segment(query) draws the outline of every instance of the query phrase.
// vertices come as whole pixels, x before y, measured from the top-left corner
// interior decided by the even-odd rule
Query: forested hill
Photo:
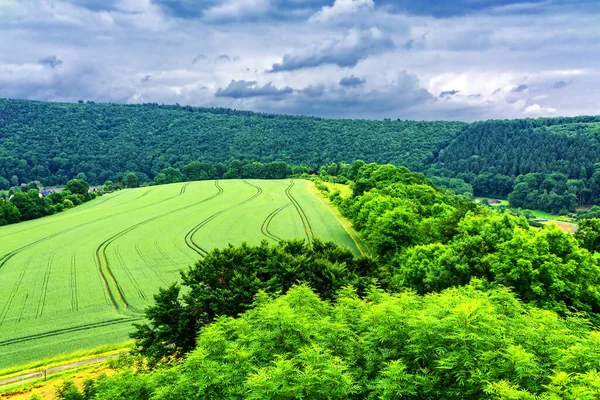
[[[282,161],[295,165],[305,164],[315,168],[334,162],[351,162],[360,158],[366,162],[391,163],[426,173],[438,184],[449,187],[460,193],[509,198],[511,205],[557,212],[573,212],[578,205],[600,204],[600,117],[547,118],[478,122],[470,124],[455,122],[378,121],[329,119],[257,113],[227,109],[213,109],[154,104],[130,105],[83,103],[72,104],[0,99],[0,190],[37,179],[46,185],[63,184],[81,172],[90,183],[97,184],[116,179],[116,174],[131,171],[151,180],[162,170],[169,167],[181,168],[193,161],[215,164],[238,160],[267,162]]]
[[[457,122],[422,122],[343,120],[263,114],[225,109],[209,109],[151,104],[141,105],[123,105],[86,103],[74,104],[13,100],[0,100],[0,189],[37,179],[46,185],[63,184],[78,173],[84,173],[90,183],[99,184],[114,178],[117,173],[128,171],[142,172],[152,178],[166,167],[180,168],[192,161],[215,163],[238,159],[266,162],[271,161],[283,161],[293,164],[308,164],[315,167],[331,162],[361,159],[370,162],[401,164],[420,171],[432,160],[436,152],[447,145],[466,124]]]
[[[475,195],[504,197],[508,196],[512,206],[543,209],[554,212],[573,211],[576,206],[600,202],[600,135],[600,117],[575,117],[571,118],[548,118],[482,122],[470,124],[445,148],[440,151],[432,167],[428,172],[430,176],[442,176],[461,179],[473,185]]]
[[[480,122],[469,125],[450,145],[439,153],[436,167],[458,173],[469,174],[496,173],[511,176],[516,176],[533,172],[550,173],[554,172],[563,173],[574,178],[589,178],[593,172],[594,164],[600,161],[600,117],[576,117],[574,118],[564,118],[530,119]]]

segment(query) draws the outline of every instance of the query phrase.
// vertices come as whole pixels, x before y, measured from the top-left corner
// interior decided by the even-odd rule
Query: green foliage
[[[88,400],[77,388],[72,380],[65,380],[64,382],[56,387],[55,399],[60,400]]]
[[[585,219],[578,222],[577,229],[574,236],[579,242],[581,247],[587,249],[591,253],[600,252],[600,219],[596,218],[591,219]]]
[[[356,182],[352,185],[354,197],[341,201],[340,207],[345,216],[349,218],[363,237],[383,260],[387,260],[397,252],[416,245],[450,240],[455,233],[457,223],[468,211],[477,209],[476,205],[465,199],[453,195],[436,187],[421,174],[412,172],[403,167],[395,167],[391,165],[363,164],[355,173]]]
[[[19,221],[21,216],[19,209],[11,202],[0,199],[0,226],[11,224]]]
[[[245,241],[256,247],[265,239],[274,244],[281,239],[312,239],[312,235],[325,240],[332,240],[359,255],[356,245],[332,213],[309,191],[310,183],[302,180],[270,181],[205,181],[121,190],[47,219],[0,227],[0,294],[1,345],[0,368],[62,353],[109,343],[123,343],[132,329],[133,318],[144,318],[143,310],[153,303],[153,295],[173,282],[180,282],[180,270],[186,270],[200,258],[199,252]],[[302,219],[287,194],[293,197],[304,214]],[[305,232],[303,224],[307,220],[312,230]],[[119,295],[120,291],[130,307],[125,307]],[[102,273],[106,279],[109,289],[101,282]],[[110,301],[111,294],[119,308]],[[195,331],[188,336],[193,340],[196,335]],[[283,210],[273,218],[274,211]]]
[[[381,282],[397,290],[409,288],[422,294],[468,284],[474,277],[485,279],[491,283],[512,287],[521,300],[565,315],[571,312],[585,312],[596,323],[600,321],[596,314],[600,312],[600,268],[593,255],[599,230],[595,219],[583,225],[587,227],[575,236],[593,251],[589,252],[583,249],[571,234],[563,232],[556,227],[547,227],[537,231],[530,229],[525,218],[499,214],[449,194],[435,187],[422,176],[398,167],[367,164],[357,170],[354,197],[339,202],[341,209],[386,265],[387,272],[378,276]],[[331,164],[327,170],[333,173],[340,173],[341,168]],[[554,174],[551,179],[559,182],[562,178]]]
[[[322,300],[306,286],[294,287],[285,295],[273,300],[262,291],[256,298],[255,307],[236,318],[221,318],[201,330],[196,349],[180,364],[148,374],[133,376],[128,371],[98,383],[98,398],[133,398],[131,392],[141,398],[164,399],[285,399],[308,398],[349,399],[434,399],[561,398],[568,399],[591,398],[597,394],[600,353],[600,335],[590,330],[584,321],[573,318],[565,320],[551,312],[525,307],[506,288],[489,289],[479,281],[464,287],[451,289],[438,294],[420,296],[410,292],[390,294],[371,288],[363,300],[350,287],[342,290],[334,304]]]
[[[83,180],[77,179],[73,179],[66,183],[65,190],[67,190],[73,194],[78,195],[85,196],[88,194],[89,188],[90,187],[88,183]]]
[[[139,184],[139,179],[136,173],[130,172],[124,176],[123,181],[125,187],[130,188],[134,188],[139,187],[140,183]]]
[[[109,180],[104,183],[102,190],[107,193],[115,190],[115,186],[113,182],[110,180]]]
[[[139,105],[50,103],[16,100],[0,100],[0,178],[0,186],[5,186],[14,176],[16,183],[40,180],[46,185],[62,184],[82,172],[92,184],[101,184],[107,180],[117,181],[117,173],[124,171],[137,171],[153,178],[167,167],[179,168],[185,176],[184,167],[195,161],[213,164],[241,159],[265,163],[282,161],[292,165],[304,165],[315,168],[328,163],[342,161],[351,162],[356,159],[383,163],[390,162],[421,170],[442,145],[450,141],[466,124],[459,122],[375,121],[328,119],[256,113],[226,109],[214,109],[148,104]],[[273,178],[281,176],[283,172],[274,168],[266,173]],[[188,170],[190,174],[186,180],[204,179],[200,175]]]
[[[147,356],[151,365],[179,357],[193,349],[195,345],[195,332],[219,316],[235,316],[254,307],[254,298],[259,291],[274,294],[285,293],[291,286],[300,282],[307,282],[323,299],[332,299],[337,290],[349,284],[364,289],[375,269],[373,262],[367,259],[357,259],[350,250],[344,249],[331,242],[323,242],[316,239],[309,245],[299,240],[283,241],[276,245],[270,245],[265,240],[258,246],[242,245],[238,247],[231,245],[223,249],[214,249],[182,275],[183,286],[187,289],[182,294],[179,285],[172,285],[165,289],[161,289],[155,297],[155,304],[146,309],[146,316],[150,323],[136,325],[137,331],[131,335],[136,341],[137,353]]]
[[[587,312],[593,320],[597,320],[596,313],[600,312],[600,268],[591,254],[578,247],[578,243],[571,235],[551,226],[537,231],[522,227],[523,223],[507,215],[495,217],[470,217],[460,224],[459,234],[448,245],[436,244],[414,247],[399,255],[393,260],[392,275],[392,287],[410,287],[421,293],[437,291],[450,287],[467,284],[472,277],[484,278],[491,282],[512,288],[523,301],[564,314],[574,311]]]
[[[53,213],[52,202],[51,200],[40,196],[39,192],[35,189],[31,189],[25,193],[21,192],[15,194],[10,201],[18,210],[20,214],[20,220],[24,221],[39,218]]]
[[[600,137],[596,134],[600,117],[577,117],[573,118],[541,118],[533,120],[491,121],[470,124],[460,135],[441,151],[428,172],[429,176],[442,176],[445,181],[439,181],[441,185],[453,187],[444,183],[450,178],[463,180],[472,185],[475,196],[509,198],[512,206],[559,213],[561,208],[573,212],[577,205],[600,203]]]

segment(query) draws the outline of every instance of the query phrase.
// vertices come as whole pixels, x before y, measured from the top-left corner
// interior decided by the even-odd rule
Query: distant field
[[[141,320],[143,309],[150,304],[158,288],[178,279],[180,270],[191,264],[212,248],[245,242],[256,244],[265,239],[274,243],[280,239],[303,238],[310,241],[313,236],[334,241],[359,253],[356,244],[331,212],[308,191],[309,182],[300,180],[270,181],[258,180],[238,181],[204,181],[126,190],[107,195],[66,212],[41,219],[0,228],[0,364],[1,368],[80,349],[126,341],[133,322]]]
[[[336,183],[324,182],[323,183],[324,185],[328,187],[331,192],[337,190],[339,191],[342,198],[347,198],[351,196],[352,194],[352,190],[349,185]]]

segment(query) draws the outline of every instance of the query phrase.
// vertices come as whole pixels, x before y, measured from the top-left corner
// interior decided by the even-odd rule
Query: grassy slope
[[[6,293],[0,300],[0,368],[77,350],[126,340],[132,322],[141,318],[143,310],[159,287],[179,278],[178,271],[192,263],[201,256],[193,248],[206,250],[244,241],[255,244],[265,239],[275,242],[275,238],[304,238],[312,233],[317,237],[333,240],[359,253],[354,242],[332,214],[308,190],[309,182],[303,181],[257,181],[209,181],[142,188],[113,193],[64,213],[33,221],[0,228],[0,293]]]

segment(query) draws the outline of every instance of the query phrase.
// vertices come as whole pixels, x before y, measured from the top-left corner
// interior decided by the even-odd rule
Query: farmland
[[[336,242],[358,252],[356,245],[333,214],[308,191],[309,182],[300,180],[228,180],[193,182],[125,190],[109,194],[69,211],[44,218],[0,228],[0,323],[0,368],[82,348],[125,341],[133,323],[142,319],[143,309],[151,303],[158,288],[178,279],[181,270],[214,248],[245,241],[253,245],[265,240],[275,242],[281,239],[300,238],[310,241],[313,236]]]

